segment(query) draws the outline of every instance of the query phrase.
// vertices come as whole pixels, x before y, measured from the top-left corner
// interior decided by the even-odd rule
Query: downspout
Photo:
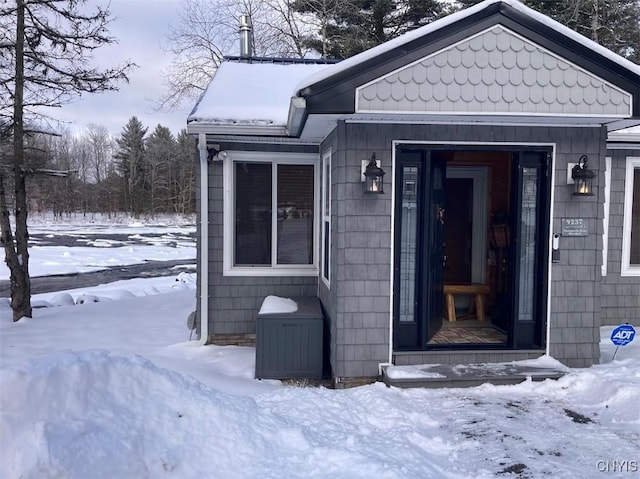
[[[208,159],[208,154],[205,133],[199,133],[198,138],[198,146],[200,166],[200,339],[199,341],[201,345],[206,345],[208,340],[208,240]]]
[[[391,205],[390,256],[390,263],[392,266],[390,269],[390,299],[389,306],[390,310],[389,319],[389,326],[388,343],[389,345],[387,363],[378,363],[378,368],[379,376],[382,376],[385,368],[393,365],[393,337],[394,333],[393,329],[394,325],[393,319],[394,309],[394,285],[395,273],[394,275],[395,262],[394,254],[395,248],[395,194],[396,183],[395,179],[396,171],[396,140],[393,140],[391,145],[392,181]]]

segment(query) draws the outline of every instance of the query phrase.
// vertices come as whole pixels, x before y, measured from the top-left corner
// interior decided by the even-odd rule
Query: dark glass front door
[[[548,204],[549,191],[548,170],[548,155],[544,152],[535,152],[522,151],[517,156],[517,167],[515,171],[516,194],[514,200],[514,223],[511,228],[515,233],[515,243],[512,249],[512,262],[513,266],[512,285],[515,292],[513,296],[513,339],[515,348],[540,348],[544,346],[548,268],[549,209]]]
[[[396,243],[394,281],[396,288],[394,311],[394,347],[403,350],[422,349],[442,325],[442,311],[443,303],[442,288],[444,255],[443,240],[445,216],[444,204],[445,194],[446,163],[444,159],[428,150],[401,150],[397,158],[399,164],[396,193]]]
[[[459,150],[406,145],[398,150],[396,156],[394,284],[394,350],[422,350],[438,347],[464,348],[469,346],[453,344],[442,345],[430,340],[443,326],[443,287],[445,258],[445,231],[448,226],[448,217],[445,205],[447,201],[446,180],[447,163]],[[508,223],[511,240],[503,244],[506,286],[492,291],[495,302],[495,323],[507,339],[485,347],[518,348],[543,348],[545,341],[546,309],[547,296],[550,183],[549,179],[550,157],[547,151],[502,150],[499,155],[511,157],[511,194],[505,196],[505,203],[510,211]],[[491,158],[492,152],[486,150],[486,158]],[[450,228],[457,224],[452,219]]]

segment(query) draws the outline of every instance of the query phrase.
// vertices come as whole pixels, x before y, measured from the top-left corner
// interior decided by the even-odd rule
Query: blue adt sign
[[[636,332],[633,326],[626,324],[616,327],[612,332],[610,338],[614,345],[619,346],[624,346],[628,344],[633,341]]]

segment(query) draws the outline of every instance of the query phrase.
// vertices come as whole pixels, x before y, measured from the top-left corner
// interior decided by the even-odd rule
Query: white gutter
[[[198,146],[200,166],[200,333],[200,345],[206,345],[208,338],[208,236],[208,154],[205,133],[199,133],[198,138]]]

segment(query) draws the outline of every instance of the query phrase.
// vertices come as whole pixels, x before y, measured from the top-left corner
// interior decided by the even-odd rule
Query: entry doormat
[[[489,327],[457,328],[441,328],[427,344],[500,344],[506,342],[507,338],[505,333],[495,328]]]

